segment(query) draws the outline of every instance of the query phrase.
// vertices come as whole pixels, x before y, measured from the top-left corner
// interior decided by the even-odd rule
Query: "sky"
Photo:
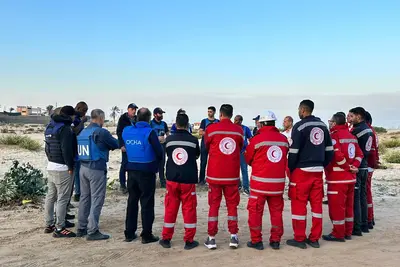
[[[362,106],[371,111],[376,124],[388,127],[400,127],[398,116],[400,109],[394,100],[400,95],[400,33],[400,1],[320,1],[314,0],[250,1],[173,1],[66,1],[0,1],[0,105],[6,108],[19,105],[45,106],[50,105],[72,105],[81,100],[87,101],[89,108],[101,108],[109,113],[111,107],[117,105],[124,111],[130,102],[153,109],[157,105],[166,110],[165,120],[171,122],[179,108],[186,109],[192,122],[199,121],[206,115],[208,106],[233,103],[235,114],[242,113],[246,124],[253,124],[251,118],[266,110],[272,109],[281,121],[286,114],[296,118],[298,103],[304,98],[314,99],[316,106],[315,113],[326,121],[333,112]]]

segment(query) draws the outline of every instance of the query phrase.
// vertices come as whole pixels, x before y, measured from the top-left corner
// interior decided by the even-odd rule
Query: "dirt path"
[[[123,242],[126,197],[113,194],[108,196],[106,202],[101,219],[101,230],[112,235],[111,240],[100,242],[88,242],[82,239],[57,240],[43,233],[43,213],[42,209],[6,210],[0,211],[0,266],[27,266],[31,267],[54,266],[171,266],[315,266],[399,266],[400,252],[399,198],[378,198],[376,205],[376,228],[370,233],[361,238],[356,238],[345,243],[329,243],[321,241],[321,249],[314,249],[300,250],[286,246],[284,242],[292,236],[289,201],[286,201],[284,214],[285,232],[280,251],[274,251],[266,245],[266,249],[262,251],[257,251],[247,248],[245,244],[249,238],[249,233],[247,223],[246,197],[242,196],[239,210],[241,247],[235,251],[228,249],[228,237],[226,220],[220,222],[220,231],[217,237],[219,248],[215,251],[208,251],[203,245],[191,251],[183,251],[183,228],[181,215],[179,216],[177,226],[171,249],[164,249],[157,244],[142,245],[139,241],[128,243]],[[198,230],[196,238],[202,243],[206,237],[207,219],[207,192],[198,192]],[[156,198],[156,217],[154,227],[154,233],[159,235],[162,229],[163,219],[163,190],[158,190]],[[324,206],[324,233],[328,233],[331,227],[326,206]],[[269,218],[268,212],[264,217],[264,235],[269,229]],[[223,203],[220,218],[227,218]],[[263,239],[268,242],[268,234]]]

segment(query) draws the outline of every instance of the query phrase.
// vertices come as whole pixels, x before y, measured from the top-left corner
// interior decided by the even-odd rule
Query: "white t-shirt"
[[[286,136],[288,140],[290,146],[292,143],[291,135],[292,131],[292,128],[290,128],[287,132],[286,130],[281,133]]]
[[[47,169],[49,171],[68,171],[68,166],[66,165],[53,162],[48,162]]]

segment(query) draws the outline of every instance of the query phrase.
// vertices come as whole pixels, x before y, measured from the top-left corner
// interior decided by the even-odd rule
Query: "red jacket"
[[[334,148],[334,157],[331,163],[325,169],[326,173],[326,177],[327,183],[356,183],[356,174],[350,172],[350,164],[358,168],[360,165],[363,157],[363,153],[358,144],[358,142],[355,136],[349,132],[347,125],[337,125],[331,129],[331,135],[332,141]]]
[[[369,169],[376,169],[378,166],[379,159],[378,142],[378,137],[373,127],[369,124],[368,125],[373,132],[373,139],[370,153],[368,159],[368,165]]]
[[[246,163],[252,167],[252,173],[250,181],[251,194],[258,195],[266,195],[275,196],[283,194],[285,185],[287,161],[287,156],[289,148],[287,137],[280,133],[276,127],[272,126],[265,126],[260,129],[258,134],[252,138],[250,144],[246,147],[245,155]]]
[[[240,178],[240,152],[244,144],[244,135],[242,127],[233,123],[228,119],[223,119],[218,123],[209,125],[206,129],[204,137],[206,149],[208,150],[209,155],[207,167],[207,173],[206,177],[209,184],[239,184]]]

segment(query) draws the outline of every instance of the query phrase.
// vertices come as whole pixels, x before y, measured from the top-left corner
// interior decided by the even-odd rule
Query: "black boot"
[[[369,233],[370,232],[368,228],[368,225],[364,226],[362,226],[361,229],[362,232],[365,233]]]
[[[247,245],[249,248],[253,248],[258,250],[262,250],[264,249],[263,242],[261,241],[257,243],[252,243],[252,241],[249,241],[248,240]]]
[[[185,242],[185,244],[184,249],[186,250],[190,250],[198,246],[199,246],[199,242],[194,240],[195,241],[189,242],[190,241]]]
[[[155,236],[152,234],[148,236],[142,236],[142,244],[154,243],[155,242],[159,241],[159,238]]]
[[[168,240],[161,239],[159,242],[160,245],[164,248],[171,248],[171,242],[172,241]]]
[[[317,239],[317,241],[312,241],[308,239],[306,241],[307,244],[314,248],[320,248],[320,245]]]
[[[290,246],[297,247],[297,248],[306,249],[307,247],[305,241],[300,242],[293,239],[289,240],[287,240],[286,244]]]
[[[326,241],[344,242],[345,242],[345,239],[343,238],[337,238],[331,234],[327,235],[323,235],[322,238]]]
[[[374,229],[374,225],[373,222],[369,222],[368,224],[368,228],[371,230]]]
[[[280,248],[280,243],[278,242],[270,242],[270,247],[275,250],[279,250]]]
[[[349,236],[345,236],[345,240],[352,240],[352,236],[351,235]]]

